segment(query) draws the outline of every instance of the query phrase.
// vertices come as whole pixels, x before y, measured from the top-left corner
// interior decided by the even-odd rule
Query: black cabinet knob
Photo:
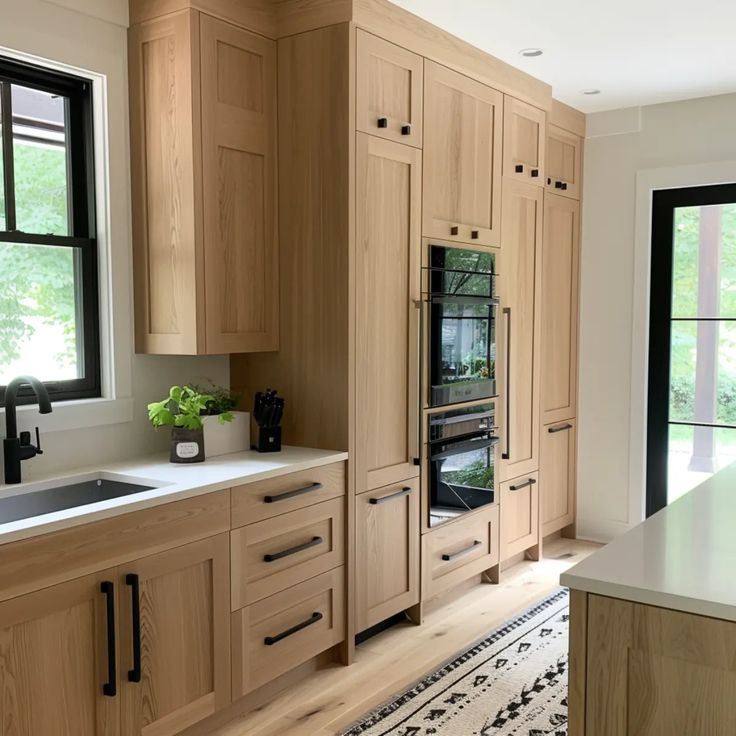
[[[515,167],[515,172],[518,173],[523,173],[524,169],[524,166],[521,164],[517,164]]]
[[[562,187],[561,187],[563,191],[567,190],[568,186],[566,182],[563,182]]]
[[[384,117],[380,117],[382,118],[378,118],[377,125],[378,128],[387,128],[388,126],[388,119]]]
[[[547,178],[547,185],[551,185],[552,183],[552,182],[551,178]]]
[[[530,173],[531,177],[535,178],[539,176],[539,172],[538,169],[532,169]]]
[[[459,231],[459,230],[458,226],[451,226],[450,230],[450,234],[453,235],[458,235]]]
[[[479,237],[479,231],[477,230],[472,230],[471,233],[471,238],[474,239],[478,239]]]
[[[404,135],[410,135],[411,131],[411,126],[408,124],[406,124],[401,127],[401,134]]]
[[[555,181],[555,188],[560,189],[564,188],[563,187],[563,182],[561,181]]]

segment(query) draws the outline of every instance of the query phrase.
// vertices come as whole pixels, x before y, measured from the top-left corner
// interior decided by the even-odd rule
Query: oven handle
[[[417,418],[416,453],[413,459],[413,463],[416,467],[421,465],[422,447],[422,413],[424,394],[423,380],[424,378],[424,357],[425,304],[423,300],[419,299],[414,301],[414,305],[418,312],[419,316],[418,321],[419,325],[418,330],[418,351],[419,357],[417,363],[417,390],[418,394],[417,401]]]
[[[432,304],[466,304],[486,306],[495,306],[500,304],[498,297],[489,297],[469,295],[434,294],[429,297]]]
[[[498,437],[493,436],[483,440],[472,440],[455,444],[449,449],[430,454],[430,462],[447,458],[470,451],[485,449],[492,446],[498,442]]]
[[[461,423],[469,421],[477,420],[494,417],[494,410],[482,411],[482,412],[463,414],[449,417],[442,419],[436,418],[437,415],[430,417],[430,426],[443,426]]]
[[[511,458],[510,448],[511,399],[511,392],[510,388],[511,380],[511,307],[504,307],[503,312],[506,317],[507,323],[506,342],[505,346],[506,350],[506,374],[505,378],[506,398],[505,412],[506,416],[505,428],[504,432],[505,436],[505,450],[502,454],[502,458],[507,460]]]

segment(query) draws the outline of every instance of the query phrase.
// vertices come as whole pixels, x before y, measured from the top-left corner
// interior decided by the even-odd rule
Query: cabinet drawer
[[[504,483],[500,483],[500,532],[501,538],[500,559],[504,560],[528,549],[539,543],[539,473],[532,473]]]
[[[345,494],[345,466],[343,462],[319,467],[233,488],[232,500],[231,528],[236,528],[292,511],[310,506]]]
[[[233,698],[237,698],[273,679],[342,641],[345,635],[344,606],[344,570],[340,567],[244,608],[232,614],[232,672]]]
[[[443,592],[466,579],[498,564],[499,560],[499,505],[494,505],[485,510],[473,513],[468,519],[455,521],[435,529],[422,536],[423,600],[427,600]]]
[[[231,531],[232,610],[238,609],[343,564],[344,560],[344,498],[338,498],[285,514]]]

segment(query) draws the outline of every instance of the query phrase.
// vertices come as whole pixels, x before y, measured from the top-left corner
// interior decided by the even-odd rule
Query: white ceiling
[[[396,4],[497,57],[551,84],[556,98],[585,112],[591,112],[727,93],[736,91],[736,0],[391,0]],[[541,47],[545,54],[536,58],[522,58],[518,52],[525,47]],[[601,95],[585,97],[579,90],[599,87]]]

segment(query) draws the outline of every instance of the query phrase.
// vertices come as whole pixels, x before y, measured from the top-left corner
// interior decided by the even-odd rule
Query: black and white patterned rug
[[[567,700],[569,600],[567,589],[559,589],[419,681],[413,686],[342,732],[342,736],[562,736],[567,735]]]

